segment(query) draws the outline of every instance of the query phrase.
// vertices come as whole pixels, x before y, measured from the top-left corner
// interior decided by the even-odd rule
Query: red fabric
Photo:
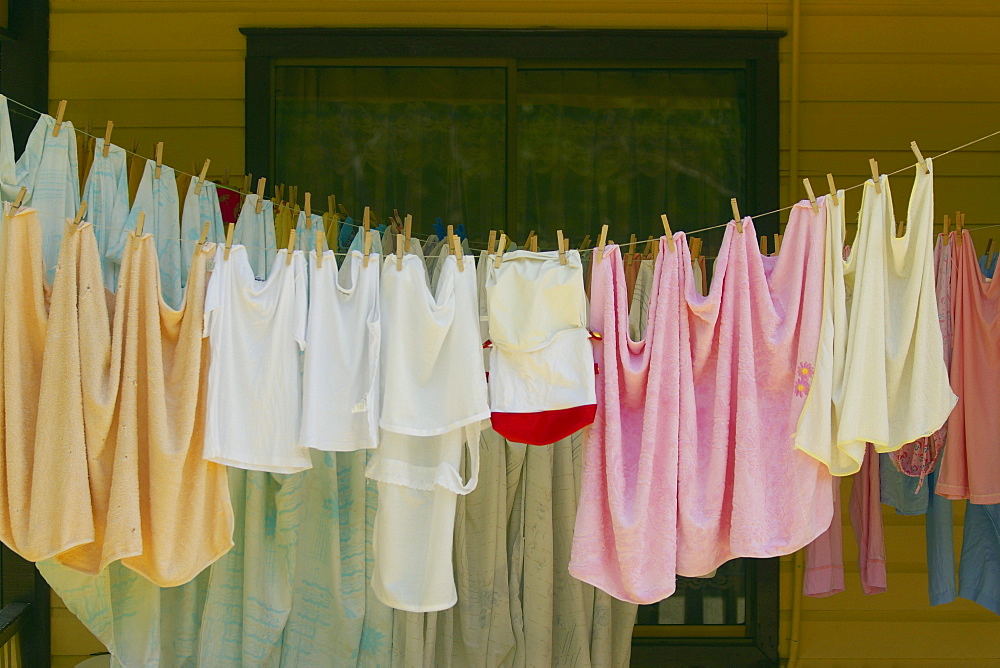
[[[220,209],[224,225],[232,224],[237,222],[240,205],[240,197],[238,193],[227,188],[219,187],[217,191]]]
[[[596,404],[564,409],[531,413],[511,413],[493,412],[491,418],[493,429],[508,440],[533,445],[548,445],[566,437],[593,423],[596,413]]]

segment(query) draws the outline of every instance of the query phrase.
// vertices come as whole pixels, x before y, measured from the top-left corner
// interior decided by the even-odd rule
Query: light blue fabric
[[[340,227],[338,241],[338,250],[343,249],[348,247],[358,228],[356,226],[352,217],[348,216],[342,223]]]
[[[245,199],[235,228],[233,243],[246,246],[248,259],[255,276],[259,280],[264,280],[276,254],[276,242],[274,224],[273,203],[265,198],[261,204],[261,213],[256,213],[257,194],[248,194]]]
[[[889,453],[881,453],[880,458],[880,493],[881,503],[893,506],[899,515],[920,515],[927,513],[929,500],[928,486],[926,483],[920,486],[920,479],[902,473],[894,464]]]
[[[205,221],[210,222],[206,242],[225,243],[225,231],[216,185],[208,181],[204,181],[200,193],[196,193],[197,179],[192,179],[185,197],[183,212],[181,218],[181,286],[185,286],[197,241],[200,237]]]
[[[110,145],[107,158],[103,156],[104,142],[102,138],[96,139],[94,160],[84,190],[83,198],[89,205],[84,219],[93,224],[101,259],[105,287],[112,292],[116,291],[120,265],[108,257],[109,242],[112,238],[119,239],[125,226],[129,213],[128,169],[125,150],[117,146]]]
[[[145,213],[143,233],[153,235],[158,256],[162,296],[166,304],[174,309],[179,308],[183,299],[180,233],[179,202],[175,173],[172,168],[162,165],[160,178],[155,177],[156,163],[152,160],[147,160],[130,213],[122,230],[111,230],[108,246],[107,257],[120,265],[128,237],[128,232],[136,229],[139,212]]]
[[[956,567],[954,549],[952,501],[937,495],[935,491],[939,473],[936,469],[925,478],[925,485],[928,489],[928,502],[926,522],[926,546],[928,577],[928,593],[931,606],[949,603],[957,597],[958,593],[956,585]]]
[[[306,215],[304,211],[300,211],[296,223],[297,247],[301,249],[307,253],[315,248],[315,234],[317,230],[324,230],[322,215],[311,214],[311,228],[307,228],[306,221]]]
[[[964,521],[964,533],[959,576],[959,596],[974,601],[996,614],[1000,615],[1000,504],[982,505],[967,502]]]
[[[980,268],[983,274],[986,278],[993,278],[997,264],[998,253],[991,253],[988,255],[985,254],[979,257],[979,262]]]
[[[378,229],[372,227],[370,230],[372,237],[372,244],[370,253],[379,255],[383,255],[382,250],[381,235]],[[354,237],[347,252],[356,251],[363,254],[363,243],[364,235],[360,231],[363,228],[359,228],[359,232]]]
[[[42,234],[43,255],[49,281],[53,279],[64,225],[67,218],[74,218],[81,202],[76,136],[72,123],[64,121],[57,137],[52,137],[56,119],[44,114],[39,118],[28,139],[25,150],[16,162],[15,169],[18,188],[24,186],[28,191],[22,205],[35,208],[38,212]]]
[[[19,190],[16,173],[15,158],[8,103],[6,96],[0,95],[0,201],[9,202],[14,200]]]

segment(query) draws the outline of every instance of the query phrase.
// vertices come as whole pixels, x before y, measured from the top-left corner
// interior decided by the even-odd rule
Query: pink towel
[[[830,475],[826,466],[794,447],[794,432],[810,386],[819,338],[822,307],[825,237],[825,209],[814,214],[808,202],[801,202],[792,210],[779,256],[761,257],[752,220],[744,218],[742,235],[730,224],[720,250],[708,296],[701,296],[689,279],[684,281],[693,363],[693,383],[682,389],[682,403],[696,403],[698,421],[683,420],[679,444],[677,570],[683,576],[703,575],[735,557],[770,557],[791,553],[810,543],[830,526],[833,513]],[[685,256],[684,269],[690,275],[690,259]]]
[[[841,592],[845,590],[843,555],[843,533],[840,491],[841,477],[833,477],[833,499],[834,509],[832,521],[828,529],[805,548],[805,568],[803,584],[803,595],[813,597],[827,597]]]
[[[692,401],[681,401],[680,386],[690,387],[691,373],[686,320],[679,317],[684,275],[680,270],[681,262],[690,267],[682,234],[676,236],[676,252],[670,252],[665,238],[661,238],[652,286],[644,341],[636,342],[629,340],[628,290],[619,246],[607,246],[604,260],[592,259],[591,329],[604,335],[595,346],[595,357],[601,371],[597,377],[597,412],[593,425],[587,430],[581,490],[569,570],[572,575],[625,601],[646,604],[664,599],[674,593],[676,576],[677,445],[681,422],[694,422]]]

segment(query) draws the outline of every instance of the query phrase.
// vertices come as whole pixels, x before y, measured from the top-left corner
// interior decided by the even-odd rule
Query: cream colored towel
[[[2,248],[3,266],[3,354],[2,393],[0,466],[0,540],[29,561],[42,560],[94,539],[94,526],[90,516],[79,511],[90,506],[83,424],[78,340],[80,335],[73,320],[55,313],[49,318],[39,222],[35,210],[23,209],[18,215],[4,220]],[[52,299],[52,306],[62,313],[75,309],[74,278],[75,245],[71,239],[60,248],[59,263]]]
[[[124,369],[119,407],[119,449],[124,435],[138,434],[140,509],[143,554],[122,560],[124,564],[164,588],[185,584],[233,547],[233,512],[230,500],[226,467],[203,460],[204,425],[209,347],[208,338],[202,338],[206,284],[206,263],[213,249],[197,248],[190,270],[182,309],[173,311],[161,299],[156,248],[152,235],[131,239],[130,260],[120,279],[118,312],[124,320]]]

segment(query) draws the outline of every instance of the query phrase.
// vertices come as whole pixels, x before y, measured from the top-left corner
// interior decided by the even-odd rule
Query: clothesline
[[[986,135],[947,150],[935,156],[930,156],[936,159],[964,149],[993,137],[1000,135],[1000,129]],[[797,202],[771,211],[748,216],[753,220],[774,214],[790,211]],[[721,224],[684,232],[687,236],[724,227],[730,223]],[[7,97],[8,101],[41,116],[46,114],[17,100]],[[920,162],[914,162],[891,172],[886,173],[887,176],[895,175],[919,166]],[[228,185],[215,184],[217,188],[221,188],[244,196],[256,193],[244,192]],[[868,179],[862,182],[842,189],[844,192],[863,187]],[[200,175],[189,173],[179,169],[172,168],[174,172],[198,179]],[[76,131],[94,139],[104,139],[73,126]],[[648,240],[617,244],[621,247],[628,247],[642,243],[647,243]],[[151,159],[133,151],[119,147],[127,153],[146,160]],[[363,226],[356,223],[348,223],[344,221],[339,224],[359,228]],[[325,213],[339,214],[332,212],[313,211],[312,213],[321,216]],[[582,253],[593,249],[582,250]],[[24,114],[19,114],[27,118]],[[472,243],[470,239],[470,248]]]

